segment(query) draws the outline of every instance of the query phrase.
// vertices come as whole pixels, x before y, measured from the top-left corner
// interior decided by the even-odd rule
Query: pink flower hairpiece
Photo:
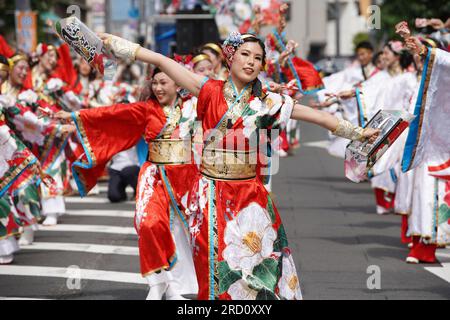
[[[389,43],[388,43],[390,47],[396,54],[400,54],[404,48],[403,43],[400,41],[392,40],[394,41],[389,41]]]
[[[234,56],[237,50],[244,42],[242,35],[238,32],[231,32],[225,41],[224,41],[222,49],[224,55],[227,61],[228,67],[231,67],[231,64]]]

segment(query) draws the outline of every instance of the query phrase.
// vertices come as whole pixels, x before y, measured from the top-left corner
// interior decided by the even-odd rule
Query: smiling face
[[[51,74],[57,66],[58,58],[57,52],[54,50],[49,50],[41,57],[40,62],[40,63],[44,70],[47,74]]]
[[[168,105],[172,103],[175,99],[177,95],[177,87],[176,83],[163,72],[159,72],[153,77],[152,82],[152,90],[158,101],[162,106]]]
[[[384,60],[384,63],[386,67],[390,67],[394,65],[397,62],[399,62],[400,58],[398,55],[394,54],[394,52],[387,46],[386,45],[383,49],[382,59]]]
[[[208,60],[203,60],[194,65],[194,72],[197,74],[209,77],[212,77],[214,71],[212,62]]]
[[[11,74],[10,75],[11,83],[15,86],[22,86],[27,76],[27,74],[29,70],[29,65],[27,61],[23,60],[17,62],[12,70]]]
[[[368,65],[372,60],[373,56],[373,52],[370,50],[366,48],[359,48],[357,51],[357,58],[361,65],[364,66]]]
[[[246,42],[239,47],[234,56],[231,66],[231,72],[233,79],[238,81],[243,84],[249,83],[255,80],[263,67],[263,63],[264,59],[263,50],[260,44],[256,42]]]

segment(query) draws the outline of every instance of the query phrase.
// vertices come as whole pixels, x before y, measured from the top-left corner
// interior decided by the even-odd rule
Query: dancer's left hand
[[[363,136],[367,141],[368,139],[369,144],[373,144],[376,140],[381,132],[380,129],[369,128],[365,128],[363,132]]]

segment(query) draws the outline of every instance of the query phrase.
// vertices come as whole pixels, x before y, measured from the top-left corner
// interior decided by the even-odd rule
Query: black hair
[[[5,64],[8,65],[8,59],[6,59],[6,57],[0,54],[0,62],[1,64]]]
[[[153,71],[151,78],[154,78],[157,74],[162,72],[162,70],[158,67],[156,67]]]
[[[372,61],[373,64],[375,65],[383,53],[382,51],[379,51],[375,54],[374,55]]]
[[[8,61],[6,57],[2,55],[0,55],[0,64],[9,65]]]
[[[403,70],[407,69],[410,65],[414,63],[414,59],[412,54],[408,51],[404,49],[400,51],[400,53],[395,52],[389,42],[385,46],[397,56],[401,57],[400,58],[399,61],[400,65]]]
[[[355,52],[359,50],[360,49],[367,49],[371,51],[374,51],[374,49],[372,45],[369,41],[363,41],[359,43],[358,43],[355,49]]]
[[[407,68],[412,64],[414,63],[414,59],[412,54],[409,51],[403,50],[401,54],[400,55],[400,64],[403,70]]]

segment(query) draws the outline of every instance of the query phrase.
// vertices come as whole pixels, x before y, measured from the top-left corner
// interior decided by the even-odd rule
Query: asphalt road
[[[275,177],[273,186],[277,206],[283,219],[300,278],[304,298],[309,300],[322,299],[450,299],[450,249],[440,250],[439,255],[442,264],[428,265],[409,265],[404,262],[408,251],[400,241],[400,216],[378,216],[375,212],[374,197],[368,184],[354,184],[344,178],[342,160],[329,156],[323,146],[327,136],[325,131],[309,125],[302,125],[302,145],[296,155],[282,160],[281,170]],[[81,200],[75,197],[69,198],[67,204],[68,214],[61,218],[58,227],[41,230],[36,233],[35,244],[23,248],[15,257],[14,264],[0,267],[0,298],[55,299],[145,299],[148,286],[140,276],[136,236],[133,229],[134,202],[115,205],[107,203],[105,193],[98,195]],[[368,289],[367,280],[377,288]],[[83,279],[80,283],[75,280],[81,273]]]

